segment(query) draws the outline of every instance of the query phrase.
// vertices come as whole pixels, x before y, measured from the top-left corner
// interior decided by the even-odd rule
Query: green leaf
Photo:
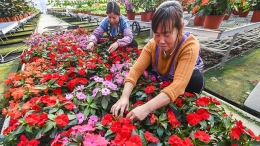
[[[106,131],[108,132],[106,132],[104,137],[107,139],[113,138],[111,137],[115,135],[110,129],[108,130]]]
[[[217,142],[216,145],[217,146],[227,146],[231,145],[231,142],[230,142],[226,140],[222,140],[221,142]]]
[[[57,132],[57,128],[55,127],[56,125],[56,123],[53,124],[55,128],[53,129],[50,135],[50,138],[54,138],[56,136]]]
[[[44,90],[48,87],[47,86],[43,84],[41,85],[35,85],[35,87],[33,88],[40,90]]]
[[[88,117],[88,116],[90,112],[90,108],[86,107],[88,108],[85,108],[84,112],[82,113],[84,113],[84,117]]]
[[[144,132],[143,131],[139,131],[139,136],[141,137],[142,143],[143,146],[146,146],[148,142],[144,136]]]
[[[20,125],[13,133],[13,135],[16,135],[21,133],[25,130],[25,126],[24,125]]]
[[[260,142],[258,141],[250,141],[249,144],[249,146],[259,146],[260,144]]]
[[[161,122],[167,120],[167,117],[165,113],[161,114],[159,117],[159,121]]]
[[[164,131],[164,130],[160,125],[156,130],[159,137],[161,137],[163,135]]]
[[[53,109],[52,107],[49,111],[49,114],[51,114],[58,111],[60,109],[58,108],[53,107]]]
[[[119,97],[117,93],[118,92],[112,92],[110,95],[113,97],[118,98]]]
[[[108,102],[106,98],[104,97],[103,96],[101,103],[101,104],[104,110],[105,109],[106,110],[108,106]]]
[[[93,102],[93,98],[91,96],[87,95],[87,103],[92,103]]]
[[[64,114],[64,111],[61,109],[59,109],[56,114],[61,115],[59,114]]]
[[[71,121],[67,124],[71,126],[72,125],[76,125],[78,123],[78,119],[75,119]]]
[[[26,126],[25,130],[30,133],[32,133],[32,126],[26,125]]]
[[[97,105],[94,103],[93,102],[90,106],[91,108],[98,109]]]
[[[41,129],[36,136],[35,139],[40,139],[42,135],[41,132],[42,134],[42,129]]]
[[[207,127],[207,122],[205,121],[200,121],[200,125],[202,126],[205,131]]]
[[[96,111],[95,109],[90,109],[90,111],[91,115],[95,115]]]
[[[76,115],[68,115],[69,120],[72,120],[76,118]]]
[[[53,129],[53,123],[54,122],[50,121],[46,123],[45,124],[42,130],[42,134],[44,134],[50,130],[52,127]]]
[[[92,82],[89,84],[88,85],[86,88],[88,88],[94,85],[96,82]]]
[[[74,142],[70,142],[67,146],[78,146],[79,144]]]
[[[56,115],[52,114],[48,114],[48,118],[51,120],[54,120],[56,117]]]

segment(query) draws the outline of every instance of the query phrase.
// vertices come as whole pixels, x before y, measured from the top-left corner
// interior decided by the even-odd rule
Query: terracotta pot
[[[6,21],[7,22],[11,21],[9,17],[5,17]]]
[[[203,26],[205,21],[205,16],[200,16],[197,14],[196,13],[194,20],[194,26]]]
[[[142,12],[141,15],[141,21],[148,22],[150,21],[151,13],[152,12]]]
[[[239,12],[235,10],[232,10],[232,13],[235,15],[239,15]]]
[[[260,10],[254,10],[253,14],[251,18],[251,22],[260,22]]]
[[[11,21],[17,21],[16,17],[14,15],[13,17],[9,17]]]
[[[0,18],[0,22],[4,22],[2,18]]]
[[[154,19],[153,18],[153,14],[154,16],[155,11],[152,11],[151,13],[150,20]]]
[[[135,12],[127,12],[127,18],[130,20],[135,20]]]
[[[243,12],[244,10],[243,9],[239,9],[239,17],[247,17],[248,13],[249,13],[249,11]]]
[[[206,14],[204,23],[203,27],[206,28],[213,29],[217,29],[219,28],[222,21],[223,21],[224,15],[207,15]]]
[[[228,20],[231,14],[225,14],[223,21],[224,20]]]

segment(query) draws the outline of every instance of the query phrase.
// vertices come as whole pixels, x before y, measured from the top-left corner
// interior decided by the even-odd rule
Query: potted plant
[[[127,13],[127,18],[130,20],[135,20],[135,11],[139,3],[139,1],[135,0],[122,0],[121,3],[122,4],[125,6],[125,9]]]
[[[248,9],[252,9],[254,11],[252,17],[251,18],[251,22],[259,22],[260,20],[260,16],[259,18],[260,12],[260,0],[248,0],[247,3],[247,5]]]
[[[233,10],[233,14],[235,15],[239,15],[239,17],[246,17],[248,14],[250,9],[249,8],[247,5],[247,1],[245,0],[235,0],[231,2],[231,9]]]
[[[203,27],[206,28],[214,29],[218,29],[223,19],[225,14],[230,12],[231,10],[230,4],[230,0],[211,0],[207,1],[199,0],[195,0],[195,4],[196,2],[200,7],[198,12],[199,16],[205,16],[205,21]]]
[[[141,7],[143,10],[143,12],[141,12],[141,21],[143,21],[147,22],[151,20],[151,15],[154,10],[155,12],[156,7],[156,3],[154,1],[150,1],[144,0],[140,3],[142,3],[141,6]]]

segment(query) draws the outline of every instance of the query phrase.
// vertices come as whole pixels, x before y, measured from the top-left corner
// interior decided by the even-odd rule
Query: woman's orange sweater
[[[158,65],[157,69],[159,74],[163,75],[167,74],[170,70],[174,54],[177,53],[174,63],[175,66],[173,82],[168,86],[162,89],[161,92],[165,93],[166,94],[170,97],[172,102],[180,95],[184,93],[185,89],[188,84],[194,69],[199,53],[199,43],[197,39],[196,39],[194,35],[190,34],[186,40],[182,43],[178,51],[179,52],[175,52],[169,57],[165,57],[163,51],[160,51],[159,57],[158,60]],[[133,66],[130,70],[130,71],[124,82],[131,82],[135,87],[137,82],[138,79],[150,64],[151,62],[153,68],[155,64],[156,52],[156,42],[152,39],[151,39],[142,50],[141,54]],[[180,41],[182,37],[181,35],[178,42],[180,42]]]

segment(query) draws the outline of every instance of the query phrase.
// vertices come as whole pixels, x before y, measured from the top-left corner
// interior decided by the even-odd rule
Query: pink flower
[[[79,113],[77,114],[76,115],[76,116],[78,120],[78,124],[81,124],[84,120],[84,114],[80,113]]]
[[[107,140],[103,137],[102,137],[99,135],[91,134],[87,133],[83,142],[83,145],[86,146],[107,146],[109,144],[108,140]]]

